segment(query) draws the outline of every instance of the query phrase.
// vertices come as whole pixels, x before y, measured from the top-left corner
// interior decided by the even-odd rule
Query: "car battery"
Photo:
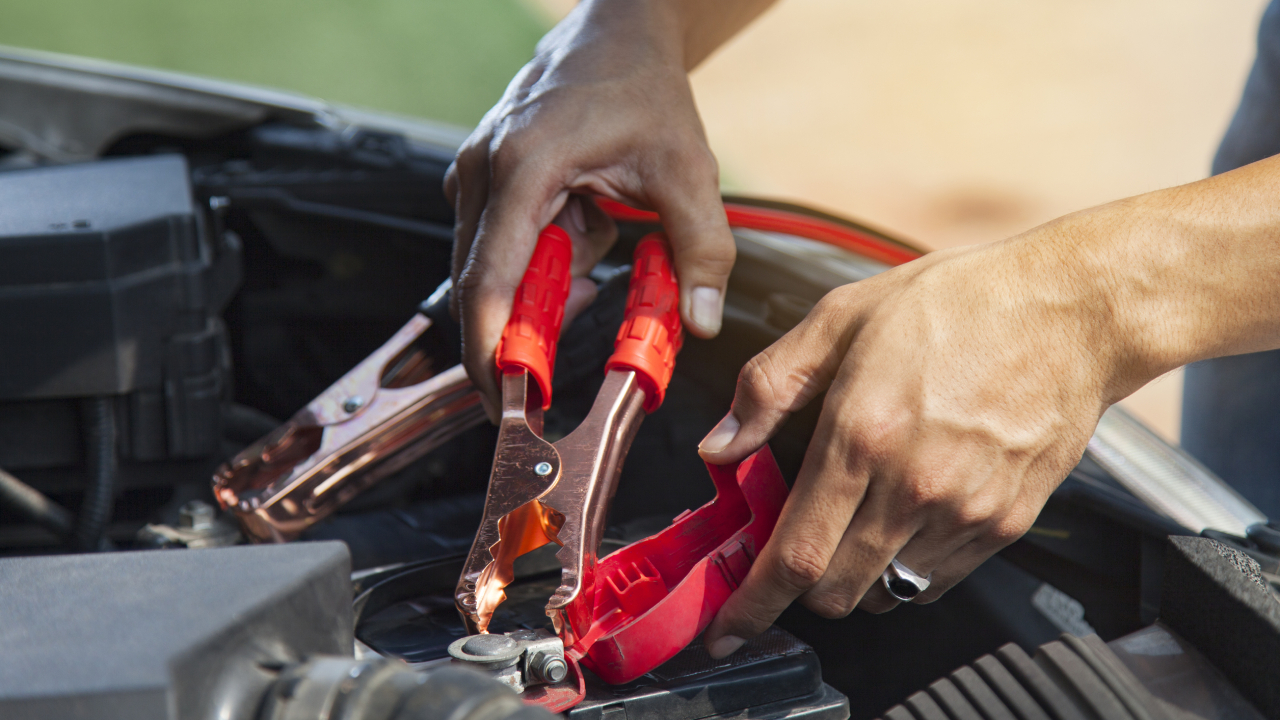
[[[120,460],[155,461],[206,457],[219,450],[219,409],[228,384],[228,351],[220,314],[238,283],[241,263],[234,237],[210,237],[203,214],[195,205],[186,161],[181,155],[159,155],[12,171],[0,174],[0,387],[0,466],[10,470],[76,466],[83,451],[76,401],[83,398],[110,398]]]
[[[584,669],[585,699],[564,714],[574,720],[695,720],[703,718],[805,718],[815,720],[843,720],[849,717],[849,699],[823,682],[820,662],[813,648],[776,626],[751,641],[729,658],[713,661],[699,639],[664,664],[630,683],[609,686]],[[356,637],[369,650],[380,655],[397,658],[423,669],[451,662],[448,647],[467,634],[454,604],[453,592],[464,558],[453,557],[406,565],[364,576],[357,581]],[[521,630],[551,630],[543,605],[560,582],[549,547],[521,559],[516,582],[506,588],[507,600],[497,609],[489,629],[495,634]]]

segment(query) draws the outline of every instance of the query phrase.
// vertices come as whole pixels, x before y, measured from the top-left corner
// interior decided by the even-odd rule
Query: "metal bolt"
[[[530,668],[538,678],[544,682],[552,684],[560,682],[567,677],[567,665],[561,657],[546,653],[539,653],[530,664]]]
[[[200,500],[192,500],[179,507],[179,527],[199,532],[206,531],[212,529],[216,512],[212,506]]]
[[[537,464],[534,469],[535,473],[539,476],[547,476],[553,471],[553,467],[549,462],[544,461]]]
[[[347,399],[343,404],[343,410],[348,414],[352,414],[359,410],[364,405],[364,400],[359,396],[354,396]]]

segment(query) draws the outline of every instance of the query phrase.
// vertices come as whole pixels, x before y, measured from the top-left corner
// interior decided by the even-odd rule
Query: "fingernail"
[[[738,650],[746,641],[742,638],[731,635],[726,635],[713,642],[708,648],[708,652],[713,659],[721,659],[730,655]]]
[[[717,288],[707,287],[696,287],[691,294],[691,316],[693,321],[707,333],[718,333],[721,327],[722,305],[721,291]]]
[[[708,453],[717,453],[723,450],[736,436],[740,428],[740,424],[733,414],[729,412],[698,445],[699,449]]]
[[[568,213],[570,221],[574,228],[580,233],[585,235],[587,230],[585,216],[585,212],[583,206],[583,200],[577,196],[571,196],[568,200]]]

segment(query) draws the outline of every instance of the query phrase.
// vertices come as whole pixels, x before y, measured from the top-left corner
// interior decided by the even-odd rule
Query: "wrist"
[[[1002,272],[1015,284],[1014,302],[1025,306],[1027,322],[1040,327],[1049,343],[1064,351],[1063,358],[1069,362],[1059,369],[1077,388],[1090,388],[1100,402],[1108,405],[1121,399],[1172,367],[1165,367],[1160,351],[1146,337],[1156,334],[1141,311],[1130,301],[1126,264],[1135,260],[1125,255],[1129,216],[1114,204],[1073,213],[1006,241],[1013,259]]]
[[[1067,266],[1081,292],[1081,311],[1094,314],[1100,365],[1105,371],[1107,402],[1119,401],[1152,380],[1183,365],[1220,354],[1215,339],[1215,299],[1197,292],[1195,275],[1202,269],[1196,261],[1198,237],[1195,230],[1161,192],[1114,202],[1061,218],[1059,232],[1067,251]]]
[[[640,37],[664,57],[687,73],[773,4],[777,0],[582,0],[562,23],[546,37],[550,38],[563,27],[574,27],[576,31],[598,32],[612,40],[632,42]]]
[[[670,0],[581,0],[567,16],[542,38],[537,47],[537,55],[550,55],[566,49],[595,45],[607,49],[608,54],[617,55],[620,49],[628,62],[639,63],[643,59],[634,55],[642,52],[644,62],[652,63],[656,58],[661,64],[687,71],[684,55],[684,38],[689,21],[686,3]]]

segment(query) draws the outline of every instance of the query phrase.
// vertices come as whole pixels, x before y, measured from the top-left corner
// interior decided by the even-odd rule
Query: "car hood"
[[[138,133],[152,133],[194,138],[208,137],[274,120],[302,126],[320,126],[340,132],[368,129],[398,133],[411,142],[451,156],[469,130],[442,123],[338,105],[300,94],[245,84],[80,57],[0,46],[0,144],[54,162],[79,162],[97,158],[119,138]]]

